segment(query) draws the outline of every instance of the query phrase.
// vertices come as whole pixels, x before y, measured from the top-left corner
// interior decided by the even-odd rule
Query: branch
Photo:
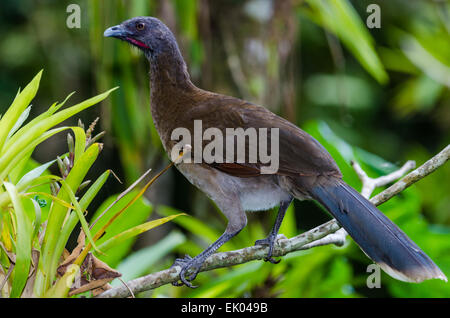
[[[404,177],[399,181],[384,191],[375,196],[370,200],[373,204],[378,205],[385,202],[411,185],[430,174],[444,164],[450,157],[450,145],[447,145],[443,150],[425,163],[421,166]]]
[[[292,238],[288,239],[280,234],[274,248],[273,255],[280,257],[292,252],[302,250],[316,246],[316,242],[330,235],[336,234],[340,227],[336,220],[334,219]],[[177,281],[179,279],[180,267],[175,265],[175,267],[151,274],[127,282],[128,287],[120,286],[110,289],[96,297],[109,298],[121,298],[130,296],[130,289],[135,294]],[[369,200],[375,205],[380,205],[413,184],[431,173],[444,164],[450,157],[450,144],[446,148],[422,165],[382,192]],[[233,251],[216,253],[207,258],[200,271],[207,271],[223,267],[228,267],[244,263],[251,261],[264,259],[268,251],[268,247],[262,246],[253,246]],[[356,163],[352,164],[359,177],[363,179],[363,190],[370,194],[373,190],[369,191],[374,185],[377,186],[391,182],[413,167],[410,160],[404,166],[397,171],[386,176],[374,179],[369,178]],[[338,241],[329,239],[330,243],[337,243],[342,244],[342,240]],[[338,231],[339,239],[343,237]],[[364,190],[365,186],[369,190]]]
[[[368,199],[377,186],[378,187],[384,186],[400,178],[404,175],[410,170],[415,168],[415,161],[407,161],[404,166],[388,175],[379,177],[374,179],[367,176],[367,175],[362,169],[358,163],[352,160],[351,164],[358,176],[362,183],[362,187],[361,194]]]

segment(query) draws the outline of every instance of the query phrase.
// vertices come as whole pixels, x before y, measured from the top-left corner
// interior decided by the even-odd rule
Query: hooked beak
[[[134,33],[130,32],[125,29],[120,25],[116,25],[105,30],[104,35],[106,37],[114,37],[128,42],[142,49],[148,49],[151,48],[144,43],[134,38]]]
[[[122,39],[126,39],[127,37],[131,36],[130,32],[126,31],[121,25],[118,25],[111,27],[106,30],[105,29],[104,36],[107,37],[113,37]]]

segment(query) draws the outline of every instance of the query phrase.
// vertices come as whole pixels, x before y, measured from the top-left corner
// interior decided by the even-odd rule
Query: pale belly
[[[243,210],[248,211],[260,211],[270,209],[278,205],[282,201],[289,200],[290,194],[279,186],[275,176],[271,175],[264,175],[256,177],[244,178],[235,177],[211,168],[205,168],[199,165],[187,164],[181,164],[176,167],[192,184],[196,186],[221,207],[228,200],[239,200]]]
[[[262,179],[265,177],[258,177],[251,180],[248,178],[236,178],[241,190],[240,198],[242,206],[245,211],[258,211],[270,209],[278,205],[281,201],[288,200],[289,194],[274,183],[271,184]]]

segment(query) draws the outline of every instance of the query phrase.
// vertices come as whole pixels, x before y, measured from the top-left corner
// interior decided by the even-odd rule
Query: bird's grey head
[[[173,51],[178,51],[178,47],[174,35],[167,26],[158,19],[153,17],[136,17],[125,21],[118,25],[108,28],[104,33],[104,37],[114,37],[130,43],[143,51],[148,58],[152,58],[156,57],[162,53],[173,53]]]

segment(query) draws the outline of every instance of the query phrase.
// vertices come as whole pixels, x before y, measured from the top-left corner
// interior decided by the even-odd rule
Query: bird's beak
[[[105,29],[104,36],[107,37],[112,37],[119,38],[123,39],[130,36],[130,32],[129,32],[126,30],[120,25],[116,25],[116,26],[111,27],[106,30]]]
[[[106,37],[112,37],[120,39],[128,42],[142,49],[149,49],[150,47],[141,41],[135,39],[133,33],[125,29],[120,25],[116,25],[105,30],[104,35]]]

